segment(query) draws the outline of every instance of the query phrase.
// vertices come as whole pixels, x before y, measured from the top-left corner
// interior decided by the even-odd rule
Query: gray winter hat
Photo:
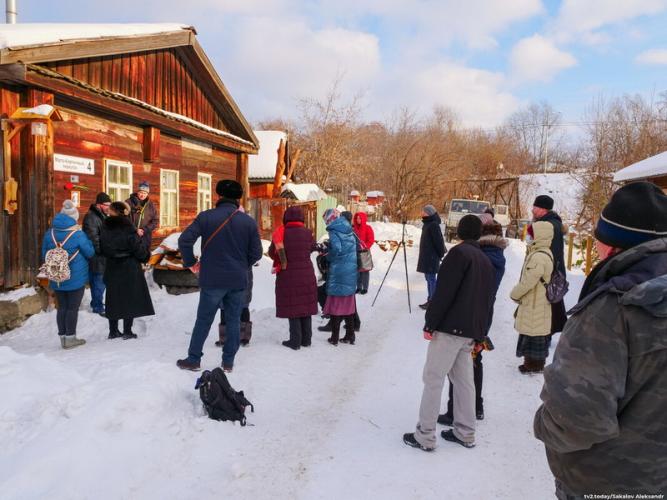
[[[432,205],[428,204],[430,205],[426,205],[423,207],[423,211],[429,216],[431,216],[437,213],[437,212],[436,208]]]
[[[75,220],[79,220],[79,213],[77,208],[70,198],[63,201],[62,210],[59,212],[70,217]]]

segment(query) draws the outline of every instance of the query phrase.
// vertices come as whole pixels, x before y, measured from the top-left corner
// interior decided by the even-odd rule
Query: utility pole
[[[545,126],[544,124],[545,131],[544,152],[544,174],[547,174],[548,152],[549,128],[548,124],[547,123]]]
[[[17,20],[17,13],[16,0],[6,0],[6,24],[16,24]]]

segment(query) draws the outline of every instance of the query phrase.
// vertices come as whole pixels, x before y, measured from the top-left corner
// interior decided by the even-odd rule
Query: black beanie
[[[459,221],[457,228],[457,234],[460,240],[479,240],[482,232],[482,221],[476,215],[468,214]]]
[[[554,200],[550,196],[546,195],[540,195],[536,197],[533,206],[541,208],[548,210],[552,210],[554,205]]]
[[[653,239],[667,237],[667,196],[655,184],[648,182],[635,182],[623,186],[613,194],[610,201],[604,208],[595,230],[596,239],[610,246],[617,248],[627,249]]]
[[[234,200],[238,200],[242,198],[243,194],[243,189],[241,185],[237,181],[229,179],[218,181],[216,188],[216,193],[221,197],[230,199]]]
[[[107,193],[103,192],[101,192],[96,195],[95,204],[98,204],[111,203],[112,201],[110,197]]]

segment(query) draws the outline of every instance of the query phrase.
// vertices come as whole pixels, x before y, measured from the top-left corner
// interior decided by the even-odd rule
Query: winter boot
[[[252,336],[252,324],[251,320],[246,322],[241,322],[240,335],[240,344],[245,347],[248,346]]]
[[[441,432],[441,437],[447,441],[456,443],[461,445],[466,448],[473,448],[476,444],[473,442],[466,442],[461,440],[455,436],[453,430],[450,430]]]
[[[287,340],[289,341],[283,341],[282,344],[284,346],[290,348],[294,350],[299,350],[301,346],[299,345],[293,345],[291,341]]]
[[[66,335],[61,337],[61,344],[64,349],[71,349],[85,344],[86,342],[85,340],[76,338],[76,335]]]
[[[452,427],[453,423],[453,417],[450,413],[446,413],[438,416],[437,423],[443,425]]]
[[[111,330],[108,335],[108,339],[113,339],[120,338],[123,336],[121,332],[117,330]]]
[[[185,359],[181,359],[177,360],[177,366],[182,369],[187,370],[194,371],[198,371],[200,368],[200,363],[198,360],[197,362],[191,361],[186,358]]]
[[[355,333],[354,322],[351,317],[346,321],[345,326],[346,332],[344,337],[340,339],[340,342],[344,343],[348,343],[353,346],[355,342]]]
[[[135,339],[139,337],[129,329],[128,331],[123,333],[121,337],[125,340],[130,339]]]
[[[403,442],[409,446],[419,449],[426,452],[430,452],[434,450],[434,448],[425,447],[418,442],[415,437],[414,433],[407,433],[403,435]]]
[[[327,332],[331,332],[332,330],[332,321],[333,320],[329,319],[328,323],[324,325],[318,327],[318,331]]]
[[[330,322],[332,327],[332,334],[328,341],[331,345],[337,346],[339,341],[340,326],[341,322],[341,318],[337,317]]]
[[[224,345],[225,339],[225,324],[220,322],[219,327],[219,340],[215,342],[215,346],[221,347]]]
[[[429,305],[430,301],[428,301],[423,304],[420,304],[419,307],[423,310],[427,310],[427,309]]]

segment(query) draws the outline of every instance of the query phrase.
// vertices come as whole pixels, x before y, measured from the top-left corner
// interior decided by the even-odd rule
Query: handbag
[[[357,262],[358,272],[370,272],[374,266],[371,253],[369,249],[364,246],[364,245],[355,233],[353,233],[359,244],[357,248]]]
[[[547,284],[541,276],[540,281],[544,286],[546,290],[546,297],[548,302],[552,304],[560,302],[563,300],[569,289],[569,284],[563,274],[556,268],[554,260],[551,255],[550,255],[545,252],[540,252],[549,256],[554,266],[550,280]]]

